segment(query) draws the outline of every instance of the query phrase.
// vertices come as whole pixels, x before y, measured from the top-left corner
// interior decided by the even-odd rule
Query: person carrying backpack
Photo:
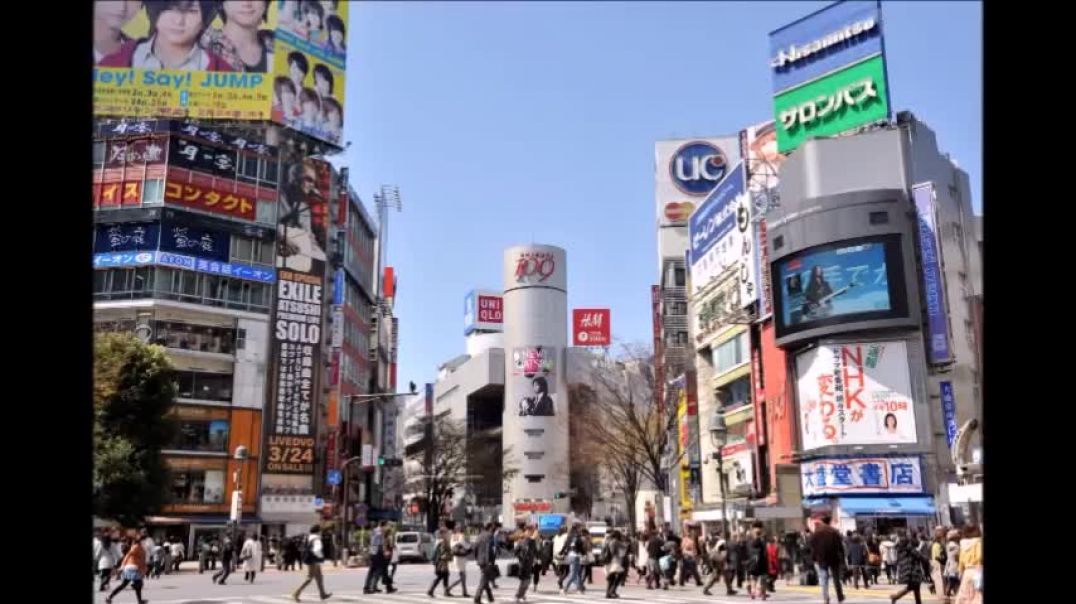
[[[728,556],[729,550],[727,546],[727,542],[722,538],[718,538],[707,550],[707,554],[713,571],[706,584],[703,590],[703,594],[708,596],[712,595],[709,590],[719,580],[723,578],[726,589],[726,595],[734,595],[738,592],[732,588],[732,580],[735,573],[728,568]]]
[[[617,589],[626,570],[625,559],[627,555],[627,548],[619,531],[613,530],[604,542],[602,553],[602,561],[604,561],[607,581],[606,599],[612,599],[618,598]]]
[[[303,555],[308,571],[306,579],[292,594],[293,599],[298,603],[302,592],[312,581],[316,582],[321,600],[325,600],[331,597],[332,593],[326,592],[324,588],[321,566],[325,558],[320,534],[321,526],[315,525],[311,527],[310,532]]]

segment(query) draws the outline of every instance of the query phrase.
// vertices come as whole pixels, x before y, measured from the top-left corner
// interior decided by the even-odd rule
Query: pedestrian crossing
[[[673,588],[669,590],[646,590],[640,587],[629,586],[620,590],[619,602],[637,604],[694,604],[698,603],[719,604],[741,603],[750,601],[743,592],[736,596],[725,596],[720,589],[714,591],[714,596],[704,596],[698,587]],[[438,593],[433,600],[423,590],[405,589],[392,594],[368,594],[334,591],[329,603],[340,602],[367,604],[429,604],[433,602],[454,602],[465,604],[472,602],[470,598],[464,598],[459,595],[450,598]],[[528,592],[526,599],[526,604],[576,604],[594,602],[610,602],[605,597],[605,590],[596,585],[584,593],[570,593],[563,596],[550,587],[540,587],[538,593]],[[283,593],[274,595],[259,595],[165,600],[153,599],[153,604],[282,604],[295,603],[290,594]],[[817,589],[809,593],[790,590],[781,590],[770,598],[770,602],[806,603],[819,601]],[[515,590],[506,583],[494,592],[496,604],[515,603]],[[320,602],[316,590],[303,593],[301,602]],[[845,604],[854,604],[852,598]]]

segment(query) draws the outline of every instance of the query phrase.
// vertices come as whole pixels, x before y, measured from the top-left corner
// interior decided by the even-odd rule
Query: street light
[[[241,481],[243,466],[248,457],[248,453],[247,448],[243,445],[238,445],[235,450],[233,456],[236,462],[236,468],[233,475],[233,490],[232,499],[231,520],[233,524],[232,537],[232,548],[236,547],[237,536],[242,513],[242,501],[243,497],[241,487]]]
[[[711,415],[709,428],[712,444],[715,450],[713,456],[716,461],[719,480],[719,484],[722,506],[722,516],[723,536],[727,543],[729,539],[729,520],[727,510],[725,475],[723,470],[722,449],[728,441],[728,431],[724,417],[719,408],[715,407]]]

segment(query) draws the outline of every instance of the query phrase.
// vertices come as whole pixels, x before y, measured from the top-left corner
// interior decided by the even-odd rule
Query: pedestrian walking
[[[500,589],[495,580],[500,576],[499,568],[496,563],[496,560],[504,546],[504,536],[502,532],[502,526],[500,522],[495,522],[493,527],[492,536],[492,546],[491,550],[493,563],[490,569],[490,582],[493,589]]]
[[[868,570],[872,583],[876,585],[880,584],[881,569],[882,561],[879,539],[874,535],[871,535],[866,541]]]
[[[484,591],[488,597],[490,603],[494,601],[490,585],[492,574],[492,567],[496,567],[496,559],[494,538],[492,532],[494,525],[488,522],[477,536],[473,547],[476,563],[480,570],[480,580],[473,600],[475,604],[481,604],[481,598]]]
[[[854,588],[859,589],[859,585],[861,578],[865,589],[869,588],[870,581],[867,563],[868,552],[862,538],[858,533],[854,533],[846,553],[846,561],[848,566],[851,570],[853,577],[853,584]]]
[[[118,543],[112,539],[111,535],[106,532],[102,532],[99,536],[94,539],[94,551],[95,569],[97,570],[100,580],[99,591],[107,591],[113,573],[123,556],[120,551]]]
[[[752,529],[747,545],[748,549],[747,565],[748,583],[748,594],[753,601],[757,596],[764,600],[768,598],[767,593],[765,579],[768,573],[768,565],[766,557],[766,542],[763,536],[763,530],[760,524],[756,524]]]
[[[916,604],[921,604],[921,585],[925,576],[923,571],[925,560],[919,550],[919,543],[906,535],[899,535],[896,546],[897,558],[896,570],[898,582],[905,587],[896,593],[890,596],[890,600],[894,603],[909,593],[913,593]]]
[[[470,597],[467,592],[466,575],[467,558],[473,553],[473,547],[466,535],[461,525],[457,525],[450,543],[454,559],[455,567],[458,573],[458,579],[447,587],[448,595],[452,597],[451,591],[458,585],[462,585],[462,597],[466,598]]]
[[[143,580],[147,573],[147,564],[145,552],[140,541],[129,538],[126,541],[128,549],[121,561],[119,566],[122,580],[121,584],[105,598],[106,604],[111,604],[116,595],[130,585],[135,592],[138,604],[142,604],[146,601],[142,597]]]
[[[703,589],[703,594],[709,596],[713,594],[709,591],[719,580],[723,580],[726,587],[726,595],[734,595],[738,592],[732,588],[732,581],[735,574],[728,568],[728,557],[729,551],[727,542],[722,538],[716,537],[712,542],[707,549],[707,554],[712,569],[712,573]]]
[[[830,604],[829,591],[829,584],[832,577],[839,604],[845,600],[839,572],[841,567],[841,534],[830,526],[832,519],[828,514],[821,517],[821,522],[816,524],[809,542],[823,597],[824,604]]]
[[[947,601],[951,600],[957,593],[959,587],[960,577],[959,569],[960,533],[959,529],[951,529],[947,532],[945,546],[946,558],[943,573],[944,595]]]
[[[233,567],[234,548],[231,543],[230,539],[225,538],[221,548],[221,569],[212,576],[212,581],[217,584],[224,585],[228,577],[232,573]]]
[[[243,545],[240,558],[243,564],[244,578],[248,583],[253,584],[257,572],[262,569],[263,553],[261,542],[252,534],[246,539]]]
[[[796,555],[797,543],[797,537],[796,533],[790,532],[786,532],[780,544],[779,557],[780,575],[785,582],[786,586],[790,585],[794,572],[794,560]]]
[[[536,594],[540,577],[545,575],[552,564],[552,553],[553,551],[551,538],[543,537],[536,530],[535,535],[536,543],[538,547],[538,555],[535,564],[535,570],[532,574],[533,582],[533,586],[532,591]]]
[[[943,599],[947,600],[944,573],[947,555],[946,548],[946,529],[943,527],[937,527],[934,532],[934,537],[930,545],[930,576],[934,594],[941,595]]]
[[[178,573],[180,569],[180,565],[184,561],[186,552],[184,545],[180,539],[173,537],[171,544],[171,570]]]
[[[597,562],[594,555],[593,537],[589,531],[584,527],[581,532],[581,536],[584,543],[585,551],[583,562],[583,577],[587,585],[593,584],[593,568]]]
[[[601,560],[605,561],[606,583],[606,599],[611,600],[621,598],[617,591],[627,570],[624,560],[627,556],[627,545],[622,534],[614,529],[606,538],[605,543],[601,548]]]
[[[199,570],[199,574],[203,574],[208,567],[210,551],[210,545],[208,539],[202,538],[198,540],[196,547],[198,551]]]
[[[664,543],[663,550],[665,554],[659,562],[665,577],[665,584],[663,589],[666,590],[675,583],[675,579],[679,564],[682,555],[680,549],[680,539],[672,530],[670,526],[666,522],[666,532],[664,538]]]
[[[399,561],[399,549],[396,545],[396,534],[397,530],[393,527],[389,527],[385,540],[385,547],[387,551],[386,560],[387,567],[384,573],[388,578],[390,584],[395,581],[395,576]]]
[[[437,539],[432,558],[435,576],[434,581],[427,593],[429,597],[434,598],[434,592],[438,584],[442,584],[445,596],[450,598],[449,587],[449,565],[453,559],[451,547],[448,540],[448,535],[446,529],[440,529],[437,534]]]
[[[894,573],[898,559],[898,555],[896,549],[896,539],[892,536],[886,536],[879,544],[882,565],[882,569],[885,574],[890,585],[894,584]]]
[[[703,584],[698,569],[699,553],[693,528],[687,528],[685,536],[681,539],[680,548],[682,559],[682,565],[679,580],[679,585],[683,586],[688,578],[693,578],[697,586],[701,587]]]
[[[575,525],[569,534],[567,545],[567,556],[569,567],[569,578],[566,584],[560,591],[561,595],[565,595],[572,585],[577,585],[577,588],[580,593],[585,593],[585,587],[583,583],[582,565],[586,554],[585,547],[585,542],[581,533],[581,526]]]
[[[960,581],[956,596],[955,604],[981,604],[982,598],[982,542],[980,529],[974,525],[969,525],[964,528],[958,555],[958,570],[960,574]]]
[[[519,565],[519,586],[516,593],[515,602],[521,602],[525,601],[526,592],[530,585],[536,562],[538,558],[538,547],[535,540],[536,530],[532,527],[525,527],[520,536],[516,541],[513,550]]]
[[[636,585],[645,580],[647,583],[647,589],[651,588],[650,584],[648,571],[650,558],[648,546],[649,538],[649,530],[644,530],[634,542],[634,551],[636,552],[634,562],[637,573],[637,580]]]
[[[771,593],[775,593],[776,581],[780,573],[780,567],[779,552],[780,548],[777,535],[773,535],[768,540],[766,544],[766,549],[767,575],[764,580],[767,584],[766,589]]]
[[[648,563],[646,578],[647,589],[662,588],[662,570],[660,566],[660,562],[664,555],[664,538],[655,530],[649,534],[646,547]]]
[[[271,553],[267,545],[266,539],[264,535],[259,535],[257,539],[259,546],[263,554],[261,557],[261,562],[259,570],[264,573],[266,565],[267,558],[271,555]]]
[[[733,546],[736,553],[734,560],[737,585],[738,589],[742,588],[746,580],[749,561],[748,536],[740,531],[734,538],[734,542]]]
[[[306,541],[305,556],[305,562],[307,569],[307,576],[291,596],[298,603],[302,592],[313,580],[317,586],[321,600],[329,599],[333,594],[325,591],[321,566],[325,559],[323,545],[321,539],[321,527],[315,524],[311,529]]]
[[[388,562],[385,556],[386,549],[385,544],[386,522],[382,519],[371,533],[370,543],[368,550],[370,562],[368,571],[363,590],[363,594],[370,594],[379,592],[378,583],[383,580],[386,584],[388,593],[396,591],[392,586],[392,579],[385,574]]]
[[[557,587],[560,591],[564,586],[564,582],[568,575],[569,569],[567,558],[568,548],[567,549],[568,535],[568,527],[562,524],[558,529],[557,533],[552,540],[553,561],[557,578]]]
[[[210,544],[209,561],[209,570],[216,570],[217,562],[220,555],[220,545],[218,539],[212,539]]]

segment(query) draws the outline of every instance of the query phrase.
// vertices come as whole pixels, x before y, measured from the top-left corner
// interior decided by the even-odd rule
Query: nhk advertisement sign
[[[914,409],[909,372],[906,343],[900,341],[840,344],[824,344],[799,355],[796,360],[798,399],[803,450],[838,445],[912,444],[917,442]]]
[[[834,135],[874,121],[889,118],[890,103],[885,62],[881,4],[876,0],[839,2],[770,33],[770,64],[773,82],[774,116],[777,127],[778,152],[791,151],[808,137]]]
[[[657,207],[658,226],[685,226],[692,212],[740,159],[737,137],[720,137],[716,138],[685,139],[658,141],[655,145],[655,188]]]
[[[610,326],[610,308],[581,308],[572,310],[573,346],[607,346],[611,343]]]

